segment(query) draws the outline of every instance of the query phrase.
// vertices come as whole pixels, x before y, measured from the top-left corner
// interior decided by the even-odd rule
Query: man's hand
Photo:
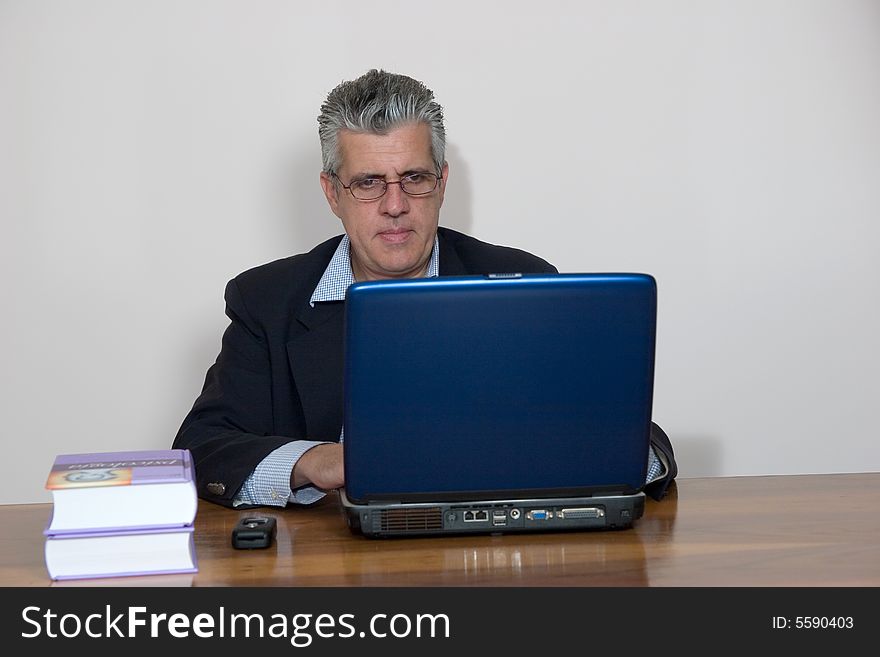
[[[291,488],[295,489],[308,484],[313,485],[321,489],[328,490],[341,487],[344,483],[343,450],[342,444],[332,443],[318,445],[305,452],[298,460],[291,474]]]

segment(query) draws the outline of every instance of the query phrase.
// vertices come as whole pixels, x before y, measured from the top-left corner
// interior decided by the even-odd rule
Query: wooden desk
[[[619,531],[371,540],[350,534],[334,494],[314,507],[267,511],[278,518],[277,544],[268,550],[238,551],[230,547],[230,532],[239,517],[255,512],[235,511],[201,501],[197,517],[195,535],[200,572],[193,576],[159,576],[66,582],[62,585],[142,586],[463,586],[879,586],[880,574],[880,473],[681,479],[663,502],[648,501],[645,514],[632,529]],[[51,504],[0,506],[0,586],[50,586],[43,559],[43,531]]]

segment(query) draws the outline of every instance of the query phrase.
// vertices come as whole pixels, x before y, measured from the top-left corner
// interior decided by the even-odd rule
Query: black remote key
[[[247,516],[238,521],[232,532],[232,546],[237,549],[249,549],[266,548],[271,545],[276,533],[276,521],[275,517],[257,516]]]

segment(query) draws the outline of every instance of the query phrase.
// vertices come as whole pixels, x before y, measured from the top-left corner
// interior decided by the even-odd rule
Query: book
[[[61,534],[47,537],[45,543],[45,561],[50,577],[55,580],[163,574],[190,573],[197,572],[192,525],[171,529],[154,529],[135,531],[94,532],[81,534]]]
[[[192,459],[189,451],[169,449],[125,452],[112,452],[57,455],[45,486],[52,492],[53,502],[52,515],[44,533],[47,537],[95,532],[168,529],[186,527],[193,523],[197,509],[197,497]]]
[[[52,514],[45,530],[45,563],[51,578],[56,580],[197,572],[193,526],[197,508],[194,468],[189,450],[144,450],[144,451],[65,454],[56,456],[46,483],[53,496]]]

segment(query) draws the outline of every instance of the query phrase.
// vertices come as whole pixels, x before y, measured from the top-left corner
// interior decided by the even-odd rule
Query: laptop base
[[[352,503],[341,490],[340,498],[350,530],[371,538],[460,534],[486,534],[575,530],[629,529],[644,512],[645,496],[643,492],[633,494],[571,498],[544,498],[483,500],[476,502],[403,503],[398,502],[359,504]]]

